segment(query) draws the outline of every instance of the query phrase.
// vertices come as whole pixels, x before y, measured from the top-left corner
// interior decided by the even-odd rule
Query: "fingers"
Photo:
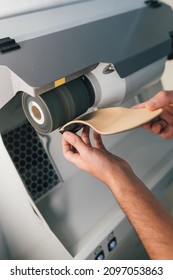
[[[143,103],[137,105],[132,108],[141,108],[145,107],[151,110],[155,110],[160,108],[164,108],[163,112],[162,113],[159,117],[159,119],[155,119],[155,120],[143,125],[144,129],[149,129],[152,133],[157,134],[159,134],[162,138],[166,139],[170,139],[173,138],[173,91],[161,91],[149,100]]]
[[[173,118],[172,111],[169,111],[169,108],[165,107],[165,108],[161,115],[157,118],[150,122],[143,125],[143,128],[151,130],[151,132],[155,134],[159,134],[164,131],[169,126],[173,126]]]
[[[173,104],[173,91],[161,91],[158,93],[153,97],[147,101],[133,106],[134,109],[141,108],[145,107],[151,110],[154,110],[165,107],[171,104]]]
[[[143,128],[147,130],[150,130],[152,133],[157,134],[161,133],[169,124],[164,120],[160,119],[156,119],[155,121],[150,122],[143,125]]]
[[[95,130],[94,133],[94,144],[95,148],[101,149],[105,149],[104,145],[103,144],[101,137],[100,133],[99,135]]]
[[[173,91],[161,91],[158,93],[153,97],[149,100],[147,101],[134,106],[133,108],[141,108],[145,107],[151,110],[155,110],[161,108],[163,108],[171,104],[173,104]]]
[[[155,134],[160,134],[166,129],[168,125],[165,121],[161,120],[157,122],[152,124],[150,130],[151,128],[151,132]]]
[[[144,108],[146,103],[147,102],[142,102],[144,103],[140,103],[132,107],[134,109]]]
[[[90,130],[89,126],[84,126],[81,137],[82,137],[83,142],[87,145],[90,146],[91,145],[89,136]]]
[[[66,140],[64,136],[62,138],[62,146],[64,157],[71,162],[75,162],[77,160],[78,154],[74,152],[74,150],[70,143]]]
[[[163,130],[164,131],[160,133],[160,136],[164,139],[172,139],[173,137],[173,126],[168,126]]]
[[[171,104],[173,104],[173,91],[161,91],[152,98],[148,101],[146,103],[146,108],[148,108],[152,110],[153,110],[165,107]]]
[[[64,132],[63,135],[63,149],[64,153],[68,153],[73,152],[74,155],[74,151],[72,151],[71,146],[75,148],[78,153],[80,154],[84,152],[85,152],[88,147],[79,136],[73,133],[68,131],[69,132]]]
[[[167,124],[172,125],[173,125],[173,115],[168,111],[164,110],[159,117],[160,117],[160,119],[165,121]]]

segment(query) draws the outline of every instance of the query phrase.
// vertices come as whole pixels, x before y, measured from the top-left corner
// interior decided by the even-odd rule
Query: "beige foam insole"
[[[108,108],[100,109],[96,111],[83,115],[67,123],[58,130],[63,133],[66,130],[71,130],[75,131],[79,130],[82,126],[87,125],[89,126],[99,133],[103,135],[113,134],[118,133],[132,129],[140,126],[150,121],[160,115],[163,109],[154,110],[156,111],[151,111],[145,108],[136,109],[120,107],[114,107]]]

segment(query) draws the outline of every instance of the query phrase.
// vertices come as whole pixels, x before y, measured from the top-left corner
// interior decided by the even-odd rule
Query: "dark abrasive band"
[[[37,97],[33,97],[25,93],[23,94],[22,99],[22,103],[23,109],[27,118],[32,125],[38,132],[43,133],[49,133],[54,130],[62,126],[66,123],[72,120],[82,114],[86,112],[88,108],[92,106],[94,101],[94,94],[88,84],[84,77],[80,77],[59,87],[53,89]]]

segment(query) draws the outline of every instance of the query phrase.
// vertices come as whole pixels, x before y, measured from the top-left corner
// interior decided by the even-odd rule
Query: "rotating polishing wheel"
[[[22,100],[22,104],[24,112],[28,120],[35,129],[39,132],[43,134],[49,133],[60,127],[69,121],[73,119],[86,112],[88,108],[92,106],[94,102],[94,93],[87,79],[83,77],[84,78],[78,78],[59,87],[53,89],[37,97],[31,96],[23,92]]]

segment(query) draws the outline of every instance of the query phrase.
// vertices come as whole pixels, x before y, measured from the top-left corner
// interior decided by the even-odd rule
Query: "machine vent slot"
[[[34,201],[38,200],[40,198],[59,183],[60,179],[49,158],[36,132],[33,128],[29,123],[26,123],[21,126],[14,129],[6,133],[2,136],[4,143],[13,162],[28,192]]]

